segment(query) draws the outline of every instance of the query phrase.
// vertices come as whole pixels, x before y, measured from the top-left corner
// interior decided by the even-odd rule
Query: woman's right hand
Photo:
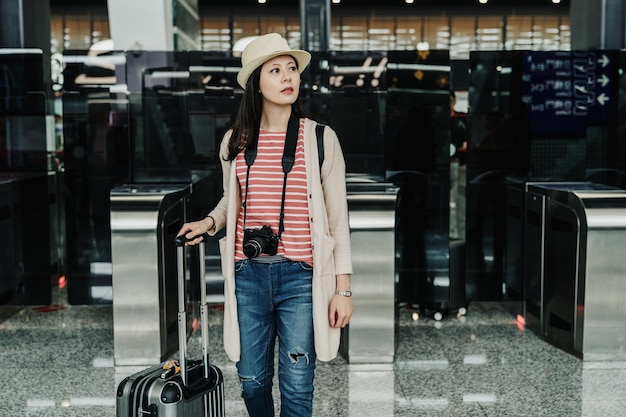
[[[177,234],[177,236],[185,235],[188,240],[186,245],[194,245],[199,244],[202,240],[202,236],[207,233],[215,227],[214,221],[211,217],[207,217],[201,220],[187,223],[183,224],[183,225]]]

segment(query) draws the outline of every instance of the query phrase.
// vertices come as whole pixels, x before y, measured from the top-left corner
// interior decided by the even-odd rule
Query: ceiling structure
[[[566,50],[570,48],[569,0],[561,0],[561,4],[553,4],[551,0],[489,0],[487,5],[480,4],[478,0],[413,0],[414,4],[408,4],[403,0],[341,0],[340,4],[331,3],[331,48],[335,50],[403,50],[415,48],[417,44],[428,44],[430,48],[449,50],[452,59],[465,59],[471,50],[531,49],[536,50]],[[259,4],[257,0],[198,0],[202,22],[202,50],[227,51],[241,38],[263,32],[298,32],[301,18],[299,12],[300,0],[265,0],[266,4]],[[107,0],[89,0],[88,6],[84,0],[50,0],[52,10],[53,42],[59,50],[89,48],[92,43],[110,37],[107,15]]]
[[[413,4],[407,4],[405,0],[340,0],[339,4],[330,3],[332,8],[342,9],[346,8],[363,9],[382,9],[402,7],[418,8],[422,7],[435,8],[468,8],[473,9],[477,12],[486,12],[491,8],[524,9],[531,8],[535,9],[539,8],[549,13],[551,10],[560,9],[560,13],[569,8],[570,0],[560,0],[559,4],[554,4],[552,0],[488,0],[487,4],[482,4],[477,0],[413,0]],[[225,2],[218,0],[198,0],[199,7],[203,9],[214,7],[223,8],[248,8],[261,7],[265,8],[276,7],[299,7],[300,0],[265,0],[265,4],[259,4],[258,0],[229,0]],[[88,7],[83,0],[50,0],[51,8],[61,8],[68,7],[73,8],[106,7],[108,0],[90,0]]]

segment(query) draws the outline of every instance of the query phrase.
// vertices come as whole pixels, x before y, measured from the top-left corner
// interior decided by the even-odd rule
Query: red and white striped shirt
[[[274,234],[278,233],[284,176],[282,161],[286,132],[271,132],[260,130],[256,158],[250,169],[247,194],[247,211],[245,228],[260,228],[265,225],[270,225]],[[300,119],[294,166],[287,176],[284,210],[284,230],[280,239],[277,254],[294,261],[302,261],[312,266],[313,262],[306,183],[306,175],[304,155],[304,119]],[[246,199],[246,176],[247,168],[244,150],[235,157],[236,172],[242,196],[242,200]],[[243,205],[238,216],[235,243],[235,261],[247,258],[243,252],[243,241],[244,229],[243,218],[244,212]]]

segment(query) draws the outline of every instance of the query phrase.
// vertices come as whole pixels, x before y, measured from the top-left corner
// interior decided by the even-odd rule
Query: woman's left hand
[[[329,308],[329,323],[331,327],[336,328],[344,328],[349,322],[351,318],[353,311],[353,306],[352,299],[353,298],[335,294],[331,300]]]

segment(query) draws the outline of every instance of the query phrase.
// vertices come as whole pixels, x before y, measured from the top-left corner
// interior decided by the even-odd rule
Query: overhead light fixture
[[[488,0],[479,0],[479,3],[482,4],[487,4],[488,2]]]
[[[258,3],[261,4],[265,4],[266,2],[266,0],[258,0]]]
[[[414,2],[414,0],[405,0],[405,3],[408,4],[413,4]]]
[[[560,0],[552,0],[552,3],[554,4],[558,4],[562,1]]]
[[[332,0],[332,3],[335,4],[340,4],[341,0]]]

